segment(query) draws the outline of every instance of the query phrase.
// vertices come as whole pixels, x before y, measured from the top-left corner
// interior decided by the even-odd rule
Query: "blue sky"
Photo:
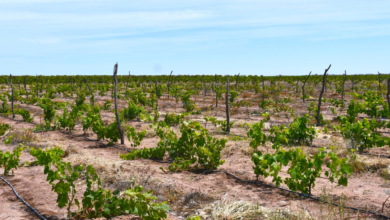
[[[135,1],[71,0],[0,0],[0,74],[28,75],[32,74],[53,75],[79,75],[112,74],[114,63],[119,62],[119,75],[127,75],[129,70],[133,75],[154,75],[169,74],[172,69],[174,74],[211,74],[234,75],[238,73],[242,75],[304,75],[310,72],[321,74],[331,64],[330,74],[342,74],[346,69],[348,74],[375,73],[390,73],[390,0],[342,0],[257,0],[215,0],[160,1],[154,0]]]

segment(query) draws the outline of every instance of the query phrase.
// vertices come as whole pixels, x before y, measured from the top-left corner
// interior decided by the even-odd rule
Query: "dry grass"
[[[351,213],[351,209],[346,209],[345,207],[347,203],[348,202],[346,197],[342,196],[338,199],[337,203],[340,205],[336,207],[330,203],[334,202],[334,197],[327,192],[326,187],[323,187],[321,193],[320,198],[322,201],[326,201],[328,203],[320,202],[320,218],[318,219],[326,219],[324,220],[333,219],[367,219],[368,216],[363,213]],[[367,210],[367,207],[363,208]]]
[[[225,157],[228,157],[232,155],[236,152],[240,152],[245,155],[252,155],[253,151],[254,151],[252,147],[249,146],[249,141],[247,140],[243,140],[241,141],[229,141],[226,145],[226,147],[222,150],[221,154]]]
[[[74,166],[84,165],[85,166],[91,165],[94,167],[106,188],[110,188],[122,190],[126,190],[128,188],[132,188],[137,185],[143,186],[145,190],[153,190],[156,196],[162,201],[168,201],[171,203],[175,202],[184,194],[174,186],[169,179],[164,179],[154,178],[153,175],[156,170],[153,170],[150,175],[145,175],[151,168],[149,166],[133,163],[129,166],[129,161],[120,161],[102,158],[100,157],[95,157],[85,150],[81,150],[72,146],[70,146],[65,149],[64,161],[69,162]]]
[[[110,184],[122,180],[127,177],[125,177],[122,172],[120,172],[123,168],[122,163],[123,165],[124,161],[115,161],[98,157],[93,156],[84,150],[81,150],[71,146],[70,146],[65,150],[64,161],[66,162],[70,162],[73,166],[77,166],[81,165],[85,166],[92,165],[96,170],[103,183]]]
[[[36,142],[38,142],[42,139],[36,134],[34,133],[29,129],[25,129],[27,130],[16,130],[12,131],[13,141],[17,142],[18,143],[28,144]]]
[[[255,219],[288,219],[295,220],[314,219],[305,211],[292,211],[288,209],[274,209],[266,208],[257,204],[245,201],[237,201],[230,199],[223,198],[216,202],[201,210],[198,210],[200,218],[205,219],[232,220]]]
[[[157,134],[154,129],[154,128],[147,127],[146,131],[147,131],[145,135],[145,138],[152,138],[157,136]]]
[[[245,98],[251,98],[252,94],[253,93],[248,92],[244,92],[243,94],[242,92],[242,97]]]
[[[1,137],[1,141],[6,139],[10,136],[12,136],[12,140],[11,144],[22,144],[26,146],[32,147],[36,149],[40,148],[44,149],[45,148],[54,145],[50,142],[43,142],[41,137],[38,135],[34,133],[29,129],[25,129],[21,130],[9,130]]]
[[[356,160],[351,160],[350,164],[354,169],[354,173],[372,172],[376,172],[381,171],[379,172],[384,172],[384,170],[388,170],[390,165],[390,159],[387,158],[371,157],[366,156],[362,155],[356,155]]]

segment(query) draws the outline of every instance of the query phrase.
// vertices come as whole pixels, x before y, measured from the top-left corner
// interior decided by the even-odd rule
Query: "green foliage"
[[[171,130],[170,130],[168,125],[164,122],[157,123],[155,129],[157,134],[161,139],[159,142],[157,147],[153,148],[146,148],[139,150],[138,149],[124,155],[120,155],[121,159],[132,160],[139,158],[155,158],[162,159],[162,158],[167,150],[169,157],[175,161],[169,166],[170,171],[175,171],[189,169],[191,165],[196,164],[196,167],[200,167],[206,169],[217,169],[219,165],[223,164],[225,160],[221,160],[221,156],[220,153],[225,146],[227,141],[226,139],[221,139],[219,140],[210,136],[207,131],[198,122],[184,121],[180,129],[181,137],[177,138],[176,134]]]
[[[6,133],[5,132],[11,128],[9,124],[6,124],[0,123],[0,136],[2,136]]]
[[[87,113],[85,117],[82,118],[83,130],[85,131],[94,126],[95,124],[100,122],[101,120],[101,116],[100,114],[101,110],[99,106],[89,106],[88,110],[87,108]]]
[[[389,144],[389,137],[382,137],[381,134],[375,131],[377,129],[384,126],[384,122],[379,123],[375,120],[370,121],[366,118],[363,119],[363,121],[358,121],[354,123],[351,123],[348,117],[341,117],[339,129],[340,129],[340,134],[345,138],[351,141],[352,148],[361,151],[365,149],[369,149],[375,146],[378,147],[382,147]]]
[[[166,218],[166,213],[171,208],[165,203],[153,203],[152,200],[156,200],[156,197],[152,196],[153,192],[151,191],[147,192],[143,192],[143,188],[141,186],[137,186],[133,189],[127,189],[122,195],[118,189],[112,193],[108,190],[104,190],[101,186],[101,182],[94,168],[90,164],[86,171],[87,188],[84,194],[81,204],[79,200],[75,198],[75,202],[78,207],[78,211],[71,214],[75,219],[96,218],[103,217],[110,219],[115,216],[126,214],[134,214],[143,218],[144,219],[157,219]]]
[[[248,138],[251,138],[251,140],[249,144],[253,149],[257,151],[257,147],[262,145],[266,143],[267,139],[267,137],[262,131],[262,130],[264,127],[264,121],[261,121],[261,122],[253,124],[251,127],[251,128],[247,133]]]
[[[89,164],[85,170],[83,166],[72,167],[70,163],[66,163],[62,161],[61,157],[64,153],[59,147],[44,151],[40,148],[37,150],[31,149],[31,155],[37,158],[37,165],[44,165],[44,173],[47,174],[47,179],[52,186],[52,190],[58,194],[57,201],[59,207],[61,208],[66,206],[70,215],[75,219],[96,218],[103,217],[110,219],[115,216],[127,214],[133,214],[149,220],[167,218],[166,213],[171,208],[165,203],[154,203],[153,200],[157,200],[152,191],[144,191],[141,186],[137,186],[133,189],[127,189],[122,195],[118,189],[113,192],[106,190],[101,187],[101,181],[94,168]],[[84,170],[87,184],[82,201],[75,199],[74,201],[78,207],[78,212],[70,212],[70,208],[73,204],[73,200],[76,194],[75,183],[81,180],[81,174]]]
[[[218,100],[222,98],[222,94],[224,91],[223,92],[223,87],[221,86],[216,86],[218,85],[214,86],[214,91],[216,94],[216,99],[218,99]]]
[[[131,147],[135,147],[139,146],[141,141],[142,141],[145,136],[147,131],[145,130],[144,130],[140,132],[136,132],[134,128],[127,125],[126,128],[126,134],[129,141],[130,143],[131,141]]]
[[[16,169],[21,166],[19,157],[21,156],[21,152],[23,151],[23,147],[18,146],[20,147],[15,148],[11,154],[8,150],[4,154],[3,151],[0,151],[0,167],[4,167],[4,171],[3,175],[6,177],[11,169]],[[12,172],[12,176],[14,174],[13,170]],[[11,136],[10,136],[11,138],[13,137]]]
[[[171,88],[170,87],[170,92],[173,97],[175,98],[176,102],[177,104],[181,94],[182,89],[184,88],[176,84],[173,84]]]
[[[190,112],[195,109],[195,102],[191,101],[190,98],[193,93],[193,91],[189,90],[191,91],[184,91],[183,95],[181,96],[181,100],[183,103],[183,107],[187,110],[185,111]]]
[[[103,110],[108,111],[112,105],[112,101],[111,100],[107,100],[103,105]]]
[[[352,171],[353,173],[353,169],[354,168],[350,167],[349,162],[347,158],[338,158],[338,154],[330,152],[327,154],[331,161],[326,164],[329,169],[330,170],[325,172],[325,175],[329,177],[330,181],[333,182],[337,179],[338,185],[340,185],[347,186],[348,182],[347,176],[351,175]],[[355,153],[351,156],[356,159],[356,157]]]
[[[381,118],[385,117],[388,118],[390,113],[389,110],[387,102],[383,99],[381,95],[372,91],[369,91],[364,93],[360,96],[366,101],[364,103],[366,108],[364,108],[364,113],[371,117]]]
[[[272,176],[273,178],[272,182],[275,182],[276,186],[279,186],[282,181],[281,177],[277,174],[280,172],[282,165],[286,166],[289,162],[290,160],[290,156],[288,153],[287,155],[285,151],[279,151],[275,154],[269,154],[269,153],[264,155],[259,151],[258,151],[252,154],[252,160],[255,166],[253,167],[256,177],[262,176],[265,178],[269,177],[267,176]]]
[[[54,108],[53,102],[48,98],[44,98],[40,101],[42,102],[38,105],[44,110],[44,114],[45,128],[47,129],[51,128],[51,123],[53,120],[55,116],[56,111]]]
[[[287,172],[291,176],[287,178],[284,181],[291,191],[300,191],[305,194],[311,194],[311,188],[315,187],[315,182],[316,178],[320,176],[322,169],[323,160],[326,156],[326,153],[320,149],[318,153],[314,155],[312,159],[303,153],[301,149],[296,149],[289,151],[291,158],[291,164]]]
[[[86,99],[86,97],[85,93],[80,91],[80,92],[77,93],[77,98],[76,96],[75,102],[77,107],[80,106],[81,106],[85,103]]]
[[[236,97],[238,97],[239,93],[238,91],[232,90],[230,91],[229,92],[229,96],[230,94],[229,100],[229,104],[233,104],[235,100]]]
[[[13,137],[11,134],[10,137],[9,135],[5,141],[4,139],[4,144],[7,145],[9,145],[12,141]]]
[[[223,164],[225,160],[220,160],[220,151],[224,148],[227,141],[226,139],[222,139],[218,140],[212,137],[208,134],[207,130],[202,127],[199,122],[185,121],[180,128],[181,136],[176,143],[172,144],[170,148],[167,150],[171,158],[175,158],[175,162],[170,165],[169,169],[172,171],[176,171],[182,169],[182,165],[187,170],[189,164],[193,164],[197,162],[202,168],[209,169],[217,169],[219,165]]]
[[[0,96],[0,100],[4,101],[3,102],[0,109],[0,113],[6,116],[10,114],[10,110],[8,106],[8,103],[5,97],[1,95]]]
[[[292,123],[290,123],[289,127],[288,138],[290,141],[290,143],[293,142],[299,143],[304,142],[308,145],[310,145],[315,137],[316,133],[314,126],[310,126],[310,121],[308,120],[312,118],[307,114],[305,115],[301,117],[296,117]]]
[[[28,111],[24,109],[20,108],[21,109],[17,109],[14,111],[16,115],[17,114],[18,114],[22,116],[24,121],[26,122],[30,122],[34,119],[32,118],[31,117],[29,111]]]
[[[128,107],[127,107],[121,111],[124,116],[124,118],[131,120],[138,119],[140,119],[140,115],[146,112],[144,108],[138,105],[132,101],[129,101]]]
[[[115,118],[115,121],[106,127],[105,130],[104,137],[111,140],[108,141],[111,143],[111,144],[117,142],[120,138],[120,133],[119,133],[117,120]]]
[[[147,99],[146,95],[142,90],[141,88],[137,88],[132,92],[128,90],[128,93],[131,100],[135,103],[140,104],[144,106],[148,105],[147,104]]]
[[[37,158],[38,165],[44,165],[44,174],[47,174],[47,179],[52,187],[52,191],[57,192],[57,202],[59,207],[61,208],[66,206],[70,206],[71,201],[74,197],[76,193],[75,185],[75,181],[80,177],[80,172],[83,171],[83,165],[72,168],[71,164],[63,162],[61,157],[64,153],[61,148],[55,147],[45,151],[43,151],[40,147],[37,151],[35,148],[31,148],[30,154]]]
[[[75,121],[71,114],[68,114],[68,109],[64,107],[62,116],[57,116],[57,121],[58,119],[59,126],[65,129],[70,131],[73,130],[76,124],[75,125]]]
[[[276,149],[278,149],[280,145],[284,144],[288,144],[289,129],[284,125],[283,124],[279,126],[281,127],[275,126],[273,126],[270,130],[270,134],[271,134],[268,138],[273,144],[273,148]],[[272,135],[274,136],[271,136]]]
[[[252,160],[254,163],[254,172],[257,177],[262,176],[265,178],[269,176],[273,177],[273,182],[278,186],[283,182],[293,191],[299,191],[305,194],[311,194],[311,190],[315,185],[316,178],[320,176],[323,171],[321,166],[324,164],[324,160],[327,156],[331,159],[326,166],[330,169],[324,173],[332,183],[337,179],[338,185],[346,186],[348,182],[347,176],[351,175],[352,169],[350,166],[347,158],[340,159],[334,152],[326,153],[324,148],[320,148],[318,152],[311,158],[300,149],[296,148],[288,151],[282,149],[278,149],[275,154],[266,154],[264,155],[259,151],[252,155]],[[290,175],[283,180],[279,175],[279,173],[283,166],[287,166],[289,163],[290,165],[287,172]]]
[[[168,125],[172,126],[176,126],[182,123],[184,118],[188,115],[186,114],[176,114],[173,112],[172,114],[166,113],[164,120],[164,122]]]
[[[348,122],[353,123],[356,119],[356,118],[361,111],[362,113],[362,111],[365,107],[362,103],[358,101],[356,102],[352,99],[349,104],[347,111],[347,113],[346,120],[347,118]]]
[[[204,118],[206,122],[210,122],[209,121],[215,126],[220,126],[222,130],[226,132],[227,130],[227,120],[218,120],[214,117],[210,116]],[[231,129],[232,125],[233,127],[234,122],[230,122],[229,124]]]

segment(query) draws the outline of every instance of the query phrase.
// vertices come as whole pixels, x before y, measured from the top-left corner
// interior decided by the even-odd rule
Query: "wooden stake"
[[[344,92],[344,87],[346,79],[346,69],[345,72],[342,86],[342,96],[341,97],[343,101],[344,97],[343,99]]]
[[[217,91],[216,94],[216,107],[218,107],[218,96]],[[215,88],[218,88],[217,87],[217,76],[215,73]],[[215,89],[215,91],[218,90],[216,89]]]
[[[118,111],[117,96],[117,86],[118,82],[117,81],[117,76],[118,64],[117,62],[114,66],[113,74],[115,85],[114,97],[115,107],[116,120],[117,120],[118,128],[120,135],[121,139],[121,143],[123,146],[124,142],[124,135],[123,131],[121,127],[121,124]]]
[[[227,125],[227,130],[226,128],[227,133],[230,133],[230,120],[229,105],[229,77],[227,77],[227,92],[225,97],[226,101],[225,99],[226,103],[226,109]]]
[[[206,91],[207,93],[205,82],[204,77],[202,74],[202,78],[204,86],[204,96],[206,96]]]
[[[323,76],[323,82],[322,89],[320,94],[318,103],[317,118],[317,126],[320,126],[321,125],[320,120],[320,107],[321,109],[322,96],[324,92],[324,88],[326,83],[326,75],[331,66],[331,63],[327,69],[326,68]]]
[[[26,76],[24,76],[24,85],[26,93],[26,97],[28,100],[28,93],[26,85]]]
[[[94,97],[93,92],[88,83],[87,78],[85,78],[86,84],[91,94],[92,98],[92,105],[94,105]]]
[[[11,101],[12,109],[13,118],[15,118],[14,109],[14,94],[12,80],[12,74],[10,74],[10,83],[11,87],[12,97]]]
[[[171,80],[170,82],[171,78],[172,75],[173,71],[174,70],[172,70],[169,77],[168,82],[168,100],[169,98],[170,84]],[[195,95],[195,97],[196,97],[196,96]]]
[[[261,75],[262,83],[263,90],[262,93],[262,101],[264,101],[264,98],[265,88],[263,75]]]
[[[155,85],[156,95],[156,111],[158,108],[158,90],[157,81],[155,81]]]
[[[239,73],[236,78],[236,83],[235,87],[236,91],[238,91],[237,88],[238,80],[238,76],[239,78],[240,73]]]
[[[387,83],[388,88],[387,91],[387,95],[386,96],[389,108],[389,113],[390,111],[390,97],[389,99],[390,91],[390,78],[388,78]]]
[[[37,91],[36,94],[38,98],[38,78],[36,73],[36,85],[37,83],[36,88]]]
[[[302,87],[303,99],[303,103],[305,103],[305,92],[304,88],[306,83],[308,79],[311,74],[311,71],[304,82],[303,86]]]

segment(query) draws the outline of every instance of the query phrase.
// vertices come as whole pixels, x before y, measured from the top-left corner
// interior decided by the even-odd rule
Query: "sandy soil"
[[[45,148],[59,146],[64,149],[72,149],[72,153],[64,159],[75,165],[83,163],[90,163],[101,167],[96,169],[101,173],[105,188],[111,189],[124,189],[135,183],[141,184],[147,189],[153,189],[160,201],[169,201],[172,209],[169,213],[169,219],[183,219],[189,215],[198,214],[208,215],[207,210],[222,198],[238,201],[248,201],[267,208],[283,210],[288,209],[297,212],[307,212],[312,218],[325,219],[343,218],[342,213],[350,213],[354,218],[358,213],[347,209],[343,212],[336,208],[277,189],[240,182],[222,173],[205,174],[185,171],[174,173],[167,172],[169,164],[146,160],[124,161],[119,158],[119,154],[127,152],[111,147],[106,147],[96,142],[86,140],[85,136],[96,141],[96,135],[90,133],[84,134],[80,122],[76,127],[73,134],[82,136],[77,137],[62,133],[58,130],[33,134],[37,140],[30,144]],[[349,179],[348,187],[339,186],[332,184],[325,178],[318,178],[312,193],[316,196],[324,196],[329,200],[349,206],[356,207],[382,213],[382,204],[390,194],[390,182],[379,175],[378,169],[371,172],[354,173]],[[19,168],[14,171],[14,175],[3,177],[14,186],[19,195],[48,219],[66,219],[66,208],[58,209],[56,201],[56,194],[52,191],[41,166]],[[226,161],[219,169],[233,174],[245,180],[255,180],[248,144],[245,140],[234,142],[229,140],[222,157]],[[0,219],[38,219],[33,213],[17,199],[8,186],[0,180]],[[253,123],[262,119],[259,113],[261,109],[255,105],[248,108],[240,108],[237,113],[231,116],[236,123],[231,130],[232,135],[246,136],[246,130],[236,125],[243,122]],[[203,98],[198,96],[196,103],[202,110],[209,106],[211,110],[200,115],[190,115],[189,119],[198,120],[205,126],[203,118],[205,114],[212,115],[224,119],[225,115],[223,101],[219,99],[219,110],[214,107],[212,97]],[[326,134],[320,133],[311,146],[302,148],[307,152],[316,152],[318,147],[328,147],[337,145],[343,148],[347,145],[337,133]],[[147,136],[138,148],[147,147],[155,147],[160,140],[146,124],[137,121],[127,122],[139,130],[148,129]],[[159,101],[161,120],[166,112],[180,112],[184,111],[172,98],[168,101],[165,97]],[[34,128],[32,124],[0,118],[0,122],[10,124],[14,131]],[[34,123],[41,123],[42,110],[37,106],[18,105],[34,113]],[[310,100],[305,103],[299,100],[292,102],[291,106],[295,109],[296,114],[306,113]],[[292,121],[283,116],[271,116],[270,125],[287,124]],[[361,155],[362,160],[373,160],[382,164],[390,164],[390,159]],[[227,138],[219,129],[208,124],[207,127],[214,137]],[[375,148],[365,153],[373,154],[390,155],[388,147],[379,149]],[[19,143],[14,141],[10,145],[6,146],[0,141],[0,151],[13,150]],[[113,121],[113,114],[109,111],[103,111],[101,116],[109,122]],[[323,105],[323,116],[330,118],[334,117],[327,105]],[[22,152],[21,161],[33,161],[33,157],[26,152]],[[78,198],[82,195],[85,183],[81,182],[78,186]],[[384,207],[384,215],[390,216],[390,201]],[[97,102],[102,103],[110,98],[97,96]],[[115,219],[138,219],[133,216],[122,216]],[[263,183],[272,184],[271,178],[260,179]],[[116,145],[130,150],[129,144],[126,139],[125,145]],[[72,99],[59,98],[55,101],[71,101]],[[120,101],[122,108],[126,106],[126,102]],[[367,219],[374,219],[374,216],[366,216]],[[264,147],[260,149],[265,151],[270,148]],[[247,109],[253,114],[248,116]],[[174,131],[178,131],[179,127],[174,127]],[[388,135],[385,130],[382,135]],[[281,176],[288,176],[283,172]],[[257,99],[253,94],[251,98]],[[62,114],[58,109],[57,114]],[[20,116],[15,117],[20,120]]]

